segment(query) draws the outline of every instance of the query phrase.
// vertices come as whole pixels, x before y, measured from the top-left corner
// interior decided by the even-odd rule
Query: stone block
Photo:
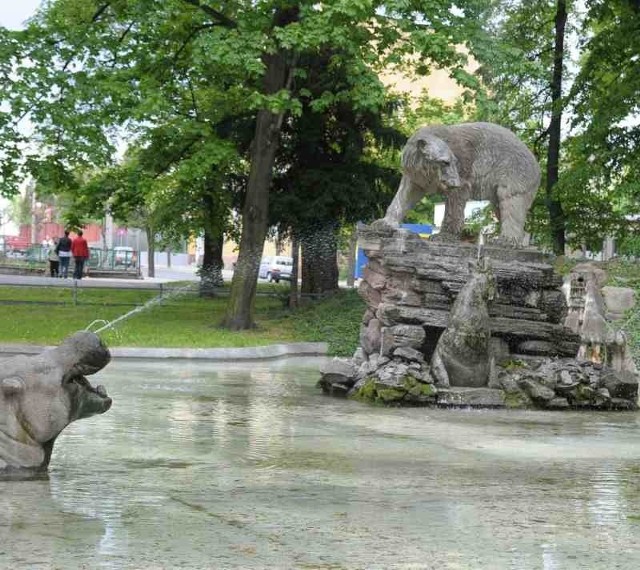
[[[421,306],[422,302],[421,296],[414,291],[391,288],[393,289],[388,289],[382,292],[381,299],[382,302],[386,303],[410,306],[419,307]]]
[[[489,342],[489,352],[490,358],[494,358],[495,364],[499,365],[506,361],[510,359],[510,354],[509,345],[504,339],[496,337],[492,337]]]
[[[341,359],[335,358],[323,364],[320,369],[321,377],[317,385],[326,393],[337,394],[340,390],[336,387],[340,385],[346,387],[342,392],[346,393],[351,386],[356,382],[357,368],[352,359]]]
[[[517,354],[550,356],[557,354],[557,346],[549,341],[533,340],[528,340],[518,344],[516,350]]]
[[[419,326],[407,325],[397,325],[395,326],[382,328],[380,353],[386,356],[391,355],[395,349],[401,347],[419,350],[425,338],[425,332],[423,328]]]
[[[453,387],[451,388],[439,388],[437,398],[437,404],[440,406],[463,407],[505,407],[505,395],[503,391],[489,388],[475,388]]]
[[[379,272],[372,270],[370,266],[365,266],[363,273],[363,279],[374,289],[379,290],[384,288],[386,284],[387,279],[385,275]]]
[[[609,392],[612,398],[621,398],[635,401],[638,397],[638,378],[635,374],[623,372],[617,373],[612,371],[603,376],[603,383]]]
[[[562,323],[567,315],[567,306],[565,297],[562,291],[557,289],[555,290],[545,290],[542,292],[539,307],[542,310],[549,322],[556,323]]]
[[[635,294],[634,290],[630,288],[620,287],[604,286],[601,291],[603,296],[608,318],[612,320],[618,320],[624,317],[625,312],[631,310],[635,305]]]
[[[366,354],[368,355],[380,352],[381,344],[381,324],[379,320],[374,318],[369,321],[367,325],[361,327],[360,340],[360,344]]]
[[[384,325],[388,326],[401,324],[420,325],[424,324],[430,326],[446,328],[449,317],[449,312],[445,310],[411,307],[397,305],[386,303],[381,303],[378,308],[376,315]]]
[[[537,381],[530,377],[525,377],[518,380],[518,385],[534,402],[550,402],[556,395],[554,390]]]
[[[411,361],[419,363],[424,363],[424,355],[420,351],[413,348],[402,346],[404,347],[399,347],[393,350],[393,355],[400,358],[404,360]]]
[[[368,306],[375,309],[380,304],[381,300],[381,292],[378,290],[373,288],[366,280],[362,280],[358,288],[358,292],[360,296],[364,299]]]

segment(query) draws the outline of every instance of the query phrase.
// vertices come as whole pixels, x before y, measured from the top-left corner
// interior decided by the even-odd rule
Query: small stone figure
[[[459,239],[464,222],[464,210],[467,200],[474,198],[490,200],[500,221],[500,241],[507,245],[521,245],[524,237],[524,226],[526,217],[540,183],[540,168],[533,154],[512,132],[495,124],[478,122],[446,126],[442,125],[422,127],[410,137],[403,151],[402,160],[403,176],[398,190],[383,219],[374,224],[381,226],[398,227],[405,215],[425,194],[442,193],[446,195],[445,214],[439,239]]]
[[[17,356],[3,360],[0,375],[0,476],[23,477],[33,476],[46,471],[50,460],[55,440],[64,428],[73,421],[106,412],[111,406],[112,402],[103,386],[93,387],[85,377],[102,369],[110,360],[110,353],[98,336],[90,332],[79,332],[64,340],[60,346],[46,350],[36,356]]]
[[[478,387],[487,386],[490,370],[490,341],[491,335],[488,305],[495,295],[495,280],[491,270],[482,259],[477,267],[473,268],[470,278],[458,294],[451,310],[447,327],[440,337],[431,361],[431,373],[438,386],[455,386]]]

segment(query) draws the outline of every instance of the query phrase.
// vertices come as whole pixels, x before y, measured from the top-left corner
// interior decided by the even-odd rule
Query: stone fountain
[[[352,359],[330,361],[323,369],[319,384],[327,394],[342,395],[390,405],[409,405],[617,409],[637,409],[638,374],[623,337],[608,317],[600,283],[588,272],[580,278],[585,285],[579,292],[554,271],[553,257],[521,245],[526,212],[511,210],[532,200],[521,196],[538,185],[539,176],[531,165],[532,155],[511,133],[495,126],[479,123],[435,130],[421,129],[409,140],[403,154],[403,182],[384,219],[359,229],[359,242],[369,259],[358,290],[368,305],[361,323],[360,346]],[[458,201],[480,195],[487,184],[500,188],[494,201],[501,223],[501,233],[496,240],[478,245],[459,242],[462,212]],[[421,195],[435,188],[448,193],[442,236],[427,240],[397,227],[397,223]],[[516,161],[525,161],[530,182],[508,178]],[[582,295],[582,301],[568,313],[567,297]],[[486,149],[488,132],[492,149]]]

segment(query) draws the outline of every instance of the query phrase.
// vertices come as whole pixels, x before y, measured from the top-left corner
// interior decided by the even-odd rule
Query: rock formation
[[[349,396],[392,405],[427,405],[531,406],[556,409],[572,407],[606,409],[633,409],[637,405],[638,377],[634,370],[611,367],[610,363],[578,360],[577,355],[584,342],[579,331],[565,326],[567,304],[562,290],[563,280],[553,269],[551,258],[533,249],[519,249],[487,245],[483,252],[490,260],[497,295],[491,303],[474,307],[476,311],[488,310],[488,326],[475,324],[475,331],[486,330],[491,337],[467,363],[474,359],[479,376],[453,383],[448,388],[437,373],[432,375],[433,357],[443,332],[449,355],[452,340],[470,338],[458,334],[465,315],[456,306],[456,300],[463,291],[486,291],[487,287],[471,269],[478,255],[476,245],[425,240],[404,230],[394,231],[378,226],[360,229],[360,242],[369,260],[358,290],[368,305],[361,324],[360,346],[352,360],[330,362],[323,370],[320,385],[326,393]],[[483,362],[477,355],[486,353]]]
[[[76,420],[103,413],[109,409],[112,403],[103,386],[93,387],[85,377],[102,369],[110,360],[110,353],[96,334],[89,332],[79,332],[64,340],[60,346],[46,350],[35,356],[17,356],[3,360],[0,373],[0,477],[29,477],[45,472],[48,466],[56,438],[67,425]]]

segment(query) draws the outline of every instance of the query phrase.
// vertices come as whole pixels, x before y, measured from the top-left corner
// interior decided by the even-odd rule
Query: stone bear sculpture
[[[464,210],[467,199],[488,199],[495,209],[501,225],[500,242],[511,245],[521,245],[524,235],[525,220],[540,182],[540,168],[533,154],[511,131],[495,124],[479,122],[454,125],[427,126],[421,128],[410,137],[403,150],[402,159],[403,176],[399,188],[379,225],[396,227],[401,223],[406,213],[426,194],[442,193],[446,196],[444,218],[440,234],[442,238],[459,238],[464,222]]]
[[[46,350],[36,356],[17,356],[3,360],[0,372],[0,476],[32,476],[47,470],[56,438],[67,425],[76,420],[103,413],[111,407],[112,402],[103,386],[93,387],[85,377],[102,369],[110,360],[110,353],[98,336],[90,332],[79,332],[64,340],[60,346]]]
[[[439,386],[457,386],[478,387],[488,385],[491,364],[490,353],[490,340],[491,336],[488,304],[495,295],[495,279],[488,264],[482,262],[473,268],[469,279],[459,292],[452,306],[447,327],[438,340],[431,362],[431,374]]]

